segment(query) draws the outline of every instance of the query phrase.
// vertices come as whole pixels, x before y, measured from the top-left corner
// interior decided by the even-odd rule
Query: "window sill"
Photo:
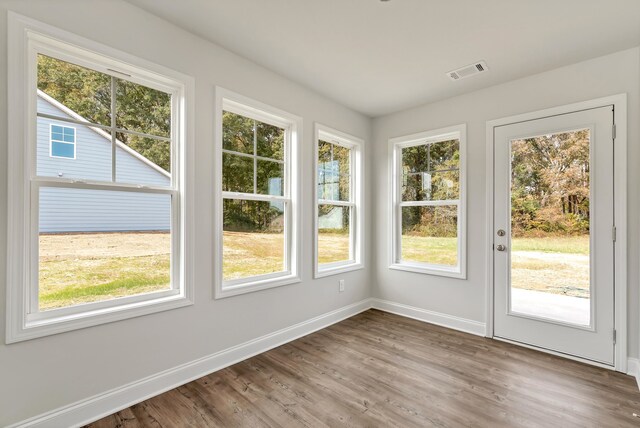
[[[297,275],[289,274],[287,275],[279,276],[263,279],[250,278],[246,281],[224,285],[224,284],[220,287],[216,287],[215,292],[214,299],[218,299],[230,297],[259,291],[292,284],[300,283],[302,279]]]
[[[466,273],[459,270],[459,268],[449,268],[442,266],[442,267],[435,265],[426,265],[403,263],[394,263],[389,266],[389,269],[432,275],[460,279],[466,279]]]
[[[127,319],[188,306],[193,304],[193,300],[181,294],[176,294],[171,296],[161,297],[97,309],[89,309],[84,312],[32,319],[27,318],[26,323],[15,331],[8,330],[5,342],[8,344],[66,332],[103,324]]]
[[[364,265],[361,263],[351,262],[353,263],[349,263],[334,265],[327,265],[326,267],[318,266],[315,272],[314,278],[317,279],[330,276],[353,271],[364,269]]]

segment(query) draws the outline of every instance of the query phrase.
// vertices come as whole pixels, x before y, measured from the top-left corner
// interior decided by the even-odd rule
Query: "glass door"
[[[614,361],[614,310],[613,169],[612,108],[609,106],[496,127],[494,135],[494,163],[495,167],[494,192],[494,336],[611,365]]]

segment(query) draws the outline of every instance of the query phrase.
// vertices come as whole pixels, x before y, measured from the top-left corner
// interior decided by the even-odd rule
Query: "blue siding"
[[[168,230],[170,226],[170,197],[165,195],[124,192],[54,188],[42,188],[40,198],[40,232],[106,231]],[[37,125],[37,175],[89,180],[111,181],[111,140],[86,126],[66,123],[39,117]],[[120,182],[167,186],[171,183],[169,177],[122,148],[116,147],[117,177]],[[76,159],[50,157],[50,128],[51,124],[70,126],[76,129]],[[38,97],[38,112],[69,118],[70,116],[43,98]]]
[[[43,187],[40,191],[40,232],[52,233],[57,232],[97,232],[170,230],[170,195],[102,190],[59,188]]]

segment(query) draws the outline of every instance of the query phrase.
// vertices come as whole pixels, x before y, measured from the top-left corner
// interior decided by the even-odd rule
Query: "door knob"
[[[500,244],[496,246],[496,249],[499,251],[504,251],[506,250],[506,246],[501,244]]]

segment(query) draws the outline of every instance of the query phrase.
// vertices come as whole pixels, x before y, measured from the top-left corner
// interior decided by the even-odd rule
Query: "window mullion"
[[[253,158],[253,173],[254,171],[253,178],[253,190],[254,194],[257,194],[257,138],[257,122],[255,119],[253,122]]]
[[[116,128],[116,97],[117,83],[115,77],[111,76],[111,103],[110,107],[111,113],[111,140],[112,148],[111,146],[112,166],[112,182],[116,182],[116,145],[117,141]]]

